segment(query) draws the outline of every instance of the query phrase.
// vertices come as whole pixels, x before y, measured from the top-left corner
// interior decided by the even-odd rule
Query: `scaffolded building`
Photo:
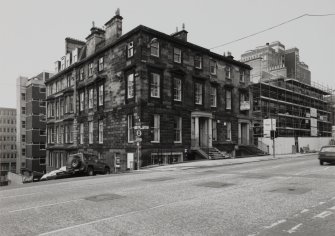
[[[309,136],[330,137],[332,128],[331,117],[331,103],[329,100],[332,94],[332,90],[328,87],[324,87],[314,82],[310,85],[306,84],[294,79],[277,76],[270,79],[261,79],[260,82],[252,85],[254,103],[253,105],[255,122],[254,125],[254,133],[255,137],[263,137],[263,131],[262,120],[268,118],[273,118],[277,120],[276,128],[280,137],[304,137]]]

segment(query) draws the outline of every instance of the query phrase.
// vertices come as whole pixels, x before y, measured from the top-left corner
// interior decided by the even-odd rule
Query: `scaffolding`
[[[270,118],[275,118],[277,121],[277,127],[278,135],[282,137],[295,137],[318,136],[327,137],[331,136],[332,124],[331,120],[332,116],[331,110],[331,106],[334,102],[326,98],[334,98],[333,94],[334,90],[316,83],[312,85],[306,84],[294,79],[277,76],[270,79],[261,79],[260,82],[252,85],[254,105],[253,106],[255,123],[254,126],[254,137],[263,137],[263,119]]]

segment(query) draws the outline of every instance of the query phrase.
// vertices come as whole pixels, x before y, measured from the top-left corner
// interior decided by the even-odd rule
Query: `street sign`
[[[118,156],[116,156],[115,165],[116,168],[120,168],[120,157]]]
[[[141,137],[142,133],[140,129],[139,129],[137,130],[136,131],[136,135],[139,137]]]
[[[140,125],[136,125],[132,128],[136,129],[134,130],[141,129],[141,126]]]
[[[142,125],[141,129],[146,130],[144,129],[149,129],[149,126]]]
[[[142,138],[137,138],[136,137],[135,142],[141,142],[142,140]]]

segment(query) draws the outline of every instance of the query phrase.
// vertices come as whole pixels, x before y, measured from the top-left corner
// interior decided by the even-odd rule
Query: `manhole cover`
[[[157,182],[171,180],[175,178],[167,177],[161,177],[159,178],[145,179],[142,181],[153,182]]]
[[[306,174],[308,175],[303,175],[299,177],[312,178],[328,179],[335,179],[335,175],[330,175],[314,174]]]
[[[96,202],[107,201],[123,198],[125,197],[120,195],[114,194],[102,194],[100,195],[91,196],[84,199],[86,200]]]
[[[284,188],[280,188],[269,191],[272,192],[279,193],[296,194],[303,194],[308,192],[312,189],[305,188],[301,188],[289,187],[282,187]]]
[[[261,174],[244,174],[243,176],[244,178],[248,178],[263,179],[267,179],[271,177],[272,176]]]
[[[195,172],[194,174],[198,175],[199,174],[205,174],[203,175],[210,174],[216,174],[220,172],[212,170],[208,170],[206,171]]]
[[[215,182],[206,182],[204,183],[198,184],[197,186],[205,187],[216,188],[221,188],[228,187],[233,185],[235,185],[231,183]]]

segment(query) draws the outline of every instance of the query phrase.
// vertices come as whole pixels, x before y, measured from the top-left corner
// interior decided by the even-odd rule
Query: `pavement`
[[[335,235],[335,173],[333,165],[320,166],[316,154],[298,154],[293,156],[263,157],[254,157],[239,159],[209,160],[145,169],[126,174],[73,178],[27,184],[19,188],[8,188],[0,189],[0,235],[8,236],[15,235],[163,235],[242,235],[250,236],[267,235]]]
[[[176,168],[190,168],[198,166],[210,167],[213,166],[219,166],[232,165],[264,161],[268,161],[280,159],[284,159],[289,158],[289,159],[310,156],[314,156],[317,154],[315,153],[298,153],[294,154],[286,154],[276,155],[274,158],[273,155],[259,156],[246,157],[236,158],[221,159],[211,160],[207,160],[205,159],[186,162],[169,165],[156,166],[150,167],[156,170],[172,170]]]

